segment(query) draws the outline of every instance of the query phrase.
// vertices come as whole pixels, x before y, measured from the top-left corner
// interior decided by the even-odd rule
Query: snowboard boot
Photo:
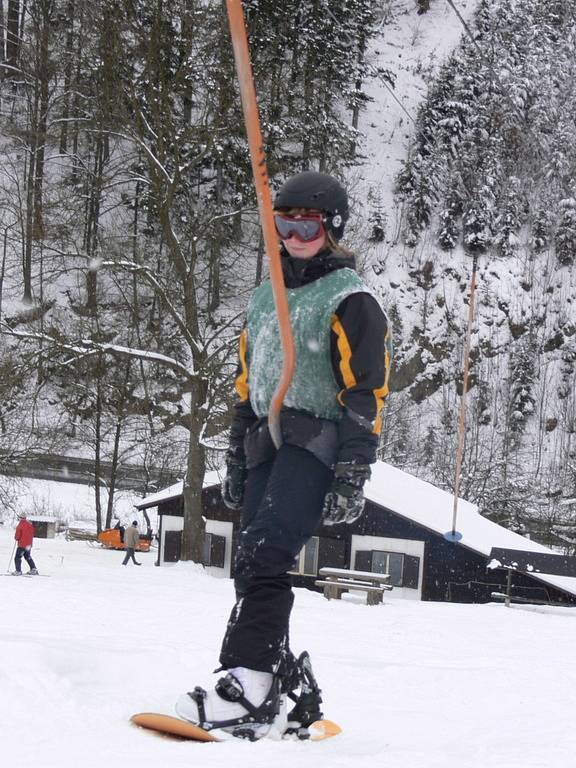
[[[285,731],[287,719],[286,697],[281,694],[279,678],[271,673],[257,671],[241,667],[227,670],[225,677],[219,679],[213,689],[207,691],[198,686],[192,691],[181,696],[175,706],[177,714],[182,718],[208,731],[217,731],[221,737],[225,735],[255,741],[262,738],[281,739]]]
[[[286,737],[296,737],[301,740],[310,738],[309,727],[313,722],[323,719],[321,691],[313,673],[309,653],[304,651],[299,657],[286,683],[289,698],[296,703],[287,716],[287,725],[284,735]],[[299,695],[295,692],[299,688]]]

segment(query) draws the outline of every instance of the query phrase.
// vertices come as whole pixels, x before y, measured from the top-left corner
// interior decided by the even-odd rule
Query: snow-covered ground
[[[576,609],[440,604],[398,600],[371,608],[353,599],[330,603],[318,594],[298,589],[293,618],[292,642],[295,650],[309,649],[324,693],[326,714],[344,727],[341,737],[321,743],[266,742],[205,745],[167,741],[128,725],[132,712],[154,710],[170,713],[177,695],[206,680],[206,673],[215,668],[222,631],[233,599],[232,582],[206,576],[198,567],[184,564],[156,569],[152,555],[142,554],[143,568],[121,566],[122,554],[60,539],[35,541],[34,554],[39,570],[51,578],[0,578],[0,763],[11,768],[160,768],[249,766],[253,768],[376,768],[571,768],[576,752],[576,731],[572,725],[576,702]],[[0,527],[0,568],[7,569],[13,544],[11,527]]]

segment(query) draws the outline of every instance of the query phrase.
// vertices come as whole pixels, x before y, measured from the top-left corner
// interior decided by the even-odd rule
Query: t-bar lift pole
[[[468,319],[466,338],[463,359],[463,375],[462,392],[459,416],[454,487],[453,510],[452,529],[444,535],[450,541],[457,541],[462,538],[456,528],[457,521],[458,499],[461,477],[465,439],[466,415],[466,399],[469,381],[469,365],[472,329],[475,311],[475,299],[477,264],[477,255],[474,253],[469,294]]]
[[[241,0],[226,0],[230,31],[249,147],[265,248],[267,255],[283,353],[283,366],[280,379],[271,401],[268,416],[270,434],[277,448],[282,444],[280,413],[285,395],[290,385],[295,365],[295,353],[288,305],[280,258],[279,242],[274,223],[272,201],[268,176],[256,94],[251,63],[248,39],[243,9]]]

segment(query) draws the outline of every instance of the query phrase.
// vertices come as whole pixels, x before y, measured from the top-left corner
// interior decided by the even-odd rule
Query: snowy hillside
[[[361,114],[359,130],[365,138],[363,144],[365,161],[351,172],[351,182],[357,181],[358,186],[355,193],[362,202],[354,212],[355,216],[373,208],[379,208],[385,217],[387,238],[380,248],[370,247],[371,255],[383,257],[391,242],[399,233],[394,193],[395,179],[408,152],[419,105],[426,94],[432,78],[458,43],[464,31],[460,21],[446,0],[435,0],[426,14],[418,15],[415,0],[389,0],[384,11],[378,38],[373,42],[369,57],[372,73],[377,75],[368,81],[367,94],[372,99]],[[476,0],[455,0],[454,4],[464,19],[469,20],[477,6]]]
[[[453,486],[457,422],[473,251],[478,258],[476,310],[471,343],[471,371],[462,495],[499,523],[558,546],[557,530],[574,528],[574,471],[576,325],[574,251],[573,141],[566,141],[567,125],[573,126],[574,79],[571,73],[576,35],[574,4],[508,0],[455,3],[475,40],[471,42],[449,2],[431,2],[429,12],[418,17],[414,2],[390,2],[388,14],[373,52],[375,67],[389,76],[374,82],[374,102],[368,106],[362,126],[367,138],[367,162],[355,170],[369,232],[365,263],[393,321],[396,352],[381,458],[450,490]]]
[[[247,766],[259,768],[487,768],[570,768],[576,748],[576,735],[572,723],[576,700],[576,613],[570,608],[512,608],[495,605],[453,605],[396,600],[371,608],[354,598],[330,603],[318,594],[298,589],[292,627],[293,647],[309,649],[324,693],[325,713],[343,726],[344,734],[322,744],[264,742],[203,745],[166,741],[131,727],[127,720],[135,711],[158,710],[169,713],[178,694],[206,681],[217,664],[217,650],[233,598],[233,583],[208,577],[195,566],[153,567],[151,555],[142,555],[143,568],[121,567],[122,554],[91,549],[83,542],[37,541],[33,552],[41,572],[50,578],[0,577],[2,616],[0,627],[0,723],[2,764],[14,768],[160,768]],[[0,562],[7,566],[12,548],[11,530],[0,529]]]

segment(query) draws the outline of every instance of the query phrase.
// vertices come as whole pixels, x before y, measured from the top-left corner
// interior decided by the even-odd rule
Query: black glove
[[[323,521],[326,526],[342,523],[351,524],[357,520],[363,512],[365,501],[363,494],[363,487],[366,480],[371,476],[370,465],[347,462],[338,462],[335,468],[334,479],[330,489],[326,495],[323,508]]]
[[[239,511],[242,507],[244,492],[244,488],[247,475],[247,471],[245,457],[237,450],[231,449],[227,452],[226,459],[226,475],[222,483],[222,498],[226,507],[232,510]]]

